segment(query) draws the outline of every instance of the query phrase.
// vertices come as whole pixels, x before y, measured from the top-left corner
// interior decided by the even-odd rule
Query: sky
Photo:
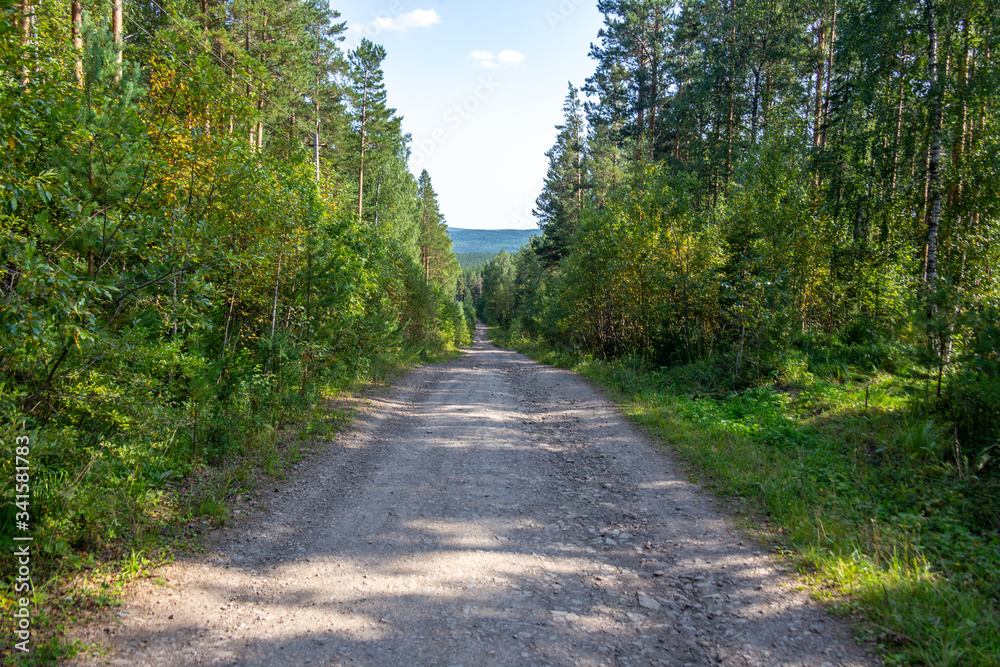
[[[417,176],[425,168],[429,173],[449,227],[484,229],[537,228],[537,221],[530,213],[542,188],[547,166],[546,151],[553,145],[570,81],[579,88],[595,69],[588,50],[603,22],[594,0],[511,0],[504,2],[441,0],[330,0],[348,26],[345,48],[354,48],[364,36],[386,48],[388,54],[383,66],[389,105],[403,118],[403,129],[412,135],[410,168]]]

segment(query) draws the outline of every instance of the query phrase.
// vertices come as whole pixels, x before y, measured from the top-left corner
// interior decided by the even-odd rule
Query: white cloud
[[[494,68],[498,66],[495,60],[495,56],[491,52],[478,50],[470,52],[470,57],[481,65],[486,68]]]
[[[408,27],[421,28],[425,28],[440,23],[441,19],[436,10],[419,10],[419,9],[407,14],[403,14],[400,18]]]
[[[510,65],[516,65],[522,63],[525,59],[525,55],[515,50],[505,50],[500,52],[498,59],[500,63]]]
[[[427,28],[433,25],[440,23],[441,19],[435,9],[425,10],[418,9],[411,12],[389,17],[380,17],[373,21],[371,25],[375,26],[378,30],[401,31],[406,31],[412,28]]]
[[[411,12],[393,15],[382,15],[365,24],[357,23],[350,25],[347,36],[348,48],[352,48],[364,37],[373,38],[383,32],[404,32],[414,29],[423,29],[428,28],[441,22],[441,18],[435,9],[424,10],[418,9]]]
[[[512,50],[505,50],[496,55],[489,51],[475,50],[469,54],[471,58],[484,68],[492,69],[505,65],[511,66],[520,64],[525,61],[525,56],[520,52]]]

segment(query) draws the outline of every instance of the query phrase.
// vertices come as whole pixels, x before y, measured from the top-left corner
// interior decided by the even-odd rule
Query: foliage
[[[460,266],[464,270],[470,270],[480,269],[496,256],[496,253],[485,253],[455,253]]]
[[[544,236],[515,255],[500,255],[483,269],[478,311],[509,341],[589,370],[622,389],[637,415],[663,432],[727,492],[754,500],[790,531],[797,548],[815,555],[824,578],[852,594],[900,643],[886,651],[905,663],[990,664],[996,661],[995,618],[1000,472],[1000,380],[997,373],[998,213],[997,126],[999,13],[988,3],[943,0],[759,3],[664,2],[660,0],[601,0],[605,23],[590,51],[596,65],[582,114],[576,89],[570,86],[536,214]],[[883,543],[898,546],[898,554],[872,552],[872,517]],[[893,401],[868,400],[887,387]]]
[[[112,556],[174,537],[195,516],[224,523],[226,499],[252,491],[253,467],[279,475],[279,435],[287,423],[309,418],[325,397],[421,356],[438,357],[471,340],[466,313],[453,299],[457,264],[442,228],[434,247],[441,270],[428,277],[420,265],[422,209],[428,204],[406,164],[406,141],[381,89],[380,48],[369,43],[346,56],[337,45],[344,28],[333,11],[312,2],[172,5],[169,15],[126,4],[127,35],[113,33],[107,4],[73,22],[63,0],[13,4],[3,0],[0,51],[0,370],[0,547],[10,550],[15,531],[12,446],[17,433],[32,439],[32,531],[43,558],[34,565],[39,614],[48,577],[87,555]],[[326,140],[318,167],[308,147],[323,131]],[[5,560],[0,576],[10,576],[12,564]]]

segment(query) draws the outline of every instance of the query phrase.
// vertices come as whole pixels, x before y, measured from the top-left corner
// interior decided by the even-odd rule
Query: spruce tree
[[[564,123],[556,127],[558,133],[555,145],[546,153],[549,163],[542,194],[537,198],[534,214],[538,219],[538,224],[545,234],[539,252],[548,267],[553,266],[569,253],[573,238],[578,228],[585,204],[584,191],[587,186],[586,141],[586,131],[579,91],[569,83],[569,91],[563,106]]]

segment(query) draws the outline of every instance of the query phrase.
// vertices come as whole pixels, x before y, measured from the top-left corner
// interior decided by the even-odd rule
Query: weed
[[[944,443],[941,431],[932,419],[907,418],[902,420],[897,429],[897,436],[894,443],[895,448],[916,460],[929,461],[940,457]]]

